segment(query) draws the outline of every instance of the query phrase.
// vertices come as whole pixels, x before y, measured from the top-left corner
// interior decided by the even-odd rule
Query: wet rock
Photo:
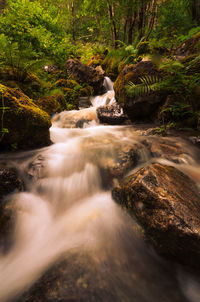
[[[94,124],[98,123],[98,120],[96,112],[96,108],[90,107],[92,108],[86,108],[81,110],[65,111],[55,115],[52,120],[53,124],[59,127],[64,128],[80,128],[80,126],[82,127],[85,122],[88,123],[94,123]]]
[[[22,191],[24,186],[22,181],[17,172],[14,168],[4,168],[0,167],[0,201],[7,195],[11,193],[16,192]]]
[[[112,195],[116,202],[126,209],[132,214],[136,216],[139,222],[144,228],[153,245],[160,254],[166,256],[171,259],[200,269],[200,201],[199,190],[191,179],[178,170],[173,167],[163,165],[156,163],[143,168],[136,173],[128,177],[117,187],[113,189]]]
[[[3,104],[6,109],[4,116],[0,115],[0,122],[7,131],[3,137],[0,143],[1,149],[11,149],[13,146],[18,149],[25,149],[42,147],[50,144],[50,138],[49,129],[51,125],[50,118],[48,114],[40,109],[32,100],[18,89],[12,89],[7,87],[3,85],[0,85],[0,93]]]
[[[41,178],[44,177],[44,160],[45,160],[43,156],[42,155],[38,155],[34,160],[28,167],[28,171],[27,172],[28,176],[30,179],[34,179],[36,180]]]
[[[191,136],[190,138],[189,136],[189,141],[193,144],[199,147],[200,147],[200,137],[198,136],[199,137],[195,136]]]
[[[79,100],[79,108],[88,108],[92,105],[91,102],[90,97],[80,97]]]
[[[88,125],[91,121],[92,120],[84,119],[85,118],[78,120],[76,123],[75,128],[84,128],[84,125]]]
[[[145,76],[156,79],[156,81],[162,77],[161,73],[154,64],[150,61],[143,61],[138,64],[127,66],[122,70],[114,84],[114,88],[117,102],[123,107],[124,111],[132,121],[139,119],[150,118],[152,114],[154,114],[160,105],[165,99],[165,94],[160,91],[153,92],[151,91],[147,92],[146,93],[147,89],[140,94],[134,96],[130,96],[127,94],[126,87],[130,81],[136,85],[142,83],[141,78]]]
[[[124,123],[128,118],[123,112],[123,110],[119,105],[115,104],[115,105],[106,106],[97,108],[97,115],[100,122],[100,123],[114,125],[119,125]]]
[[[66,260],[62,261],[51,268],[22,296],[16,302],[42,302],[46,301],[63,302],[76,302],[78,301],[83,302],[88,301],[92,302],[96,301],[100,302],[102,301],[107,301],[109,293],[106,282],[104,281],[105,275],[103,279],[101,271],[97,271],[94,262],[91,258],[86,255],[85,256],[82,252],[81,256],[76,254],[71,256]]]
[[[94,94],[97,95],[102,94],[106,91],[103,85],[104,79],[104,77],[102,73],[92,67],[86,65],[76,60],[70,59],[69,59],[66,64],[66,69],[67,71],[74,80],[81,83],[86,83],[94,89]]]
[[[179,142],[176,143],[174,140],[166,139],[158,139],[155,138],[153,139],[146,140],[147,144],[149,144],[149,149],[151,153],[152,157],[163,158],[171,161],[177,163],[185,162],[186,159],[189,154],[188,153],[186,148],[184,148],[184,145]]]
[[[103,187],[108,188],[112,187],[115,183],[116,180],[118,180],[122,179],[125,175],[127,173],[137,165],[140,158],[140,153],[139,151],[141,146],[137,145],[127,146],[123,146],[122,150],[116,150],[115,156],[114,156],[103,163],[100,168],[100,172],[102,177],[102,181]]]
[[[0,252],[5,253],[12,247],[13,241],[13,234],[15,223],[15,211],[13,207],[11,202],[7,201],[7,202],[0,204]]]
[[[12,233],[14,225],[14,212],[12,207],[9,201],[7,201],[3,202],[3,199],[9,194],[18,192],[23,191],[24,187],[23,181],[22,180],[19,176],[17,172],[14,168],[2,168],[1,166],[0,171],[0,249],[2,252],[6,252],[10,247],[12,243]]]

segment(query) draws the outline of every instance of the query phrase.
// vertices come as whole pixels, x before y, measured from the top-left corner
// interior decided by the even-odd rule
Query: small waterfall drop
[[[113,91],[113,88],[114,84],[109,77],[105,77],[104,82],[104,86],[106,89],[106,91]]]
[[[116,104],[115,95],[114,91],[113,86],[114,83],[109,79],[111,78],[105,77],[104,82],[104,86],[106,90],[106,93],[104,95],[100,96],[98,96],[91,98],[91,102],[94,107],[98,107],[103,106],[112,105]]]

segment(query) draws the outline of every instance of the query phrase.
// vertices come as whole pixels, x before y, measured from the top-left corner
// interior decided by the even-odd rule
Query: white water
[[[115,95],[113,88],[113,82],[107,77],[105,77],[104,82],[104,87],[105,87],[107,92],[102,96],[98,96],[91,98],[91,102],[93,106],[93,107],[97,107],[109,105],[113,105],[116,104]]]
[[[12,247],[8,253],[0,256],[0,302],[15,301],[16,297],[29,287],[55,262],[66,258],[69,253],[86,253],[106,284],[108,292],[105,300],[101,299],[95,301],[160,302],[185,302],[180,290],[186,282],[183,278],[183,273],[177,273],[170,264],[164,262],[143,242],[141,229],[134,221],[124,214],[112,200],[110,192],[103,190],[101,170],[110,165],[115,165],[118,152],[129,149],[129,147],[136,144],[140,154],[140,166],[152,160],[150,152],[143,142],[145,137],[140,132],[128,127],[95,126],[83,129],[70,129],[69,125],[71,117],[76,112],[58,115],[51,129],[51,138],[54,144],[49,147],[31,154],[23,153],[9,159],[24,175],[30,170],[30,164],[37,161],[41,162],[31,180],[25,176],[27,192],[16,194],[12,197],[11,203],[16,212],[17,218],[13,236],[14,242]],[[183,149],[179,166],[184,171],[191,174],[200,184],[199,169],[195,160],[195,150],[191,149],[180,140],[179,144]],[[197,302],[194,297],[198,290],[198,285],[195,293],[191,290],[192,278],[186,278],[188,286],[183,292],[192,302]],[[92,113],[91,121],[97,122],[93,107],[87,113],[83,111],[76,114],[83,114],[85,120]],[[178,140],[169,138],[165,140],[176,144]],[[159,142],[159,138],[152,138],[155,143]],[[85,270],[89,269],[89,264],[85,263]],[[93,301],[88,294],[87,301]],[[178,165],[173,163],[168,160],[169,164]],[[158,160],[162,161],[167,160],[163,158]],[[73,275],[73,271],[67,272]],[[76,276],[73,280],[76,284]]]

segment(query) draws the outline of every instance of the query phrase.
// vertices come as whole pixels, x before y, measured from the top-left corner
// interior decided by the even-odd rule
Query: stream
[[[16,167],[25,183],[26,192],[12,194],[11,203],[16,213],[16,221],[12,238],[12,243],[6,252],[0,252],[0,302],[16,301],[21,302],[29,301],[38,302],[43,301],[62,302],[66,301],[105,302],[200,302],[200,296],[199,279],[179,265],[167,261],[159,257],[149,243],[144,240],[142,228],[112,200],[111,191],[105,188],[104,172],[107,166],[116,164],[119,151],[128,150],[133,145],[138,146],[139,158],[137,164],[130,173],[151,162],[159,162],[177,167],[185,173],[189,175],[200,185],[200,167],[197,149],[180,138],[170,137],[146,136],[145,131],[131,126],[105,126],[99,124],[96,112],[96,107],[115,103],[113,85],[107,77],[105,81],[107,92],[104,96],[97,96],[91,100],[93,107],[79,111],[63,112],[55,115],[52,120],[53,124],[50,130],[52,145],[43,149],[11,154],[0,154],[0,161]],[[166,144],[178,146],[182,151],[176,156],[168,157],[165,153],[153,156],[145,142],[147,138],[157,146],[162,139]],[[82,128],[76,128],[78,120],[83,120]],[[117,179],[113,179],[112,185],[118,184]]]

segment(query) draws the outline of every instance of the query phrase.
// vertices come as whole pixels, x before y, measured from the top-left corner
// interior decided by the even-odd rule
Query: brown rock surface
[[[69,59],[66,64],[66,69],[72,79],[80,83],[86,83],[94,89],[94,95],[97,95],[102,94],[106,91],[103,85],[104,80],[104,76],[94,68],[86,65],[76,60],[70,59]]]
[[[136,173],[127,178],[117,187],[113,189],[113,198],[131,213],[135,215],[145,230],[157,251],[161,254],[179,262],[196,267],[200,268],[200,199],[199,190],[193,181],[181,172],[173,167],[163,165],[156,163],[143,168]]]

